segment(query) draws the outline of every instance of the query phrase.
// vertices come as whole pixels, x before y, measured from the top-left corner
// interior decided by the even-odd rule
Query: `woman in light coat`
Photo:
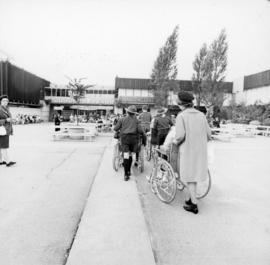
[[[184,209],[197,214],[198,210],[196,195],[196,187],[198,182],[206,180],[208,167],[207,158],[207,142],[211,137],[211,132],[204,114],[193,108],[193,95],[188,92],[179,92],[178,97],[178,103],[182,111],[178,115],[176,119],[176,127],[175,144],[179,144],[178,163],[179,161],[181,179],[186,185],[188,190],[189,196],[188,200],[185,201]]]
[[[8,104],[9,100],[8,101],[8,96],[4,95],[0,96],[0,126],[4,126],[6,133],[5,135],[0,135],[0,165],[5,165],[9,167],[15,164],[17,162],[10,161],[8,154],[9,142],[9,136],[13,134],[12,122],[12,118],[8,108]]]

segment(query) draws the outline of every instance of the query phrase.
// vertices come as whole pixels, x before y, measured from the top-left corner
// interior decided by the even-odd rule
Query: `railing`
[[[217,135],[221,135],[231,137],[245,137],[264,136],[270,136],[270,126],[253,125],[237,124],[228,124],[224,125],[221,125],[221,128],[213,128],[211,131]]]

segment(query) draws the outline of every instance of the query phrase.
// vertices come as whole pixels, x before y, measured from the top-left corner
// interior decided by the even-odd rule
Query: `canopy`
[[[113,106],[96,106],[80,105],[72,105],[70,108],[72,109],[85,110],[91,111],[98,110],[113,110]]]

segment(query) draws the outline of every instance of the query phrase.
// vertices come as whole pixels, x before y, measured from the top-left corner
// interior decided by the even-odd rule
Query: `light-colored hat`
[[[135,105],[132,105],[127,108],[125,110],[129,113],[137,114],[137,109]]]
[[[161,108],[157,110],[157,115],[161,115],[167,112],[167,109],[163,108]]]

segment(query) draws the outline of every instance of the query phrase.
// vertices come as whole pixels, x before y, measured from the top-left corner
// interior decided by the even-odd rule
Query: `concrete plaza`
[[[270,261],[270,209],[268,205],[270,198],[270,167],[268,161],[270,153],[270,138],[263,137],[251,138],[236,138],[229,142],[210,142],[214,157],[210,167],[212,175],[213,185],[208,196],[200,202],[200,214],[194,215],[183,211],[184,192],[178,192],[175,201],[168,205],[160,202],[151,192],[145,177],[151,171],[151,164],[147,162],[144,174],[133,175],[129,182],[124,182],[122,169],[117,173],[112,170],[112,136],[98,136],[94,142],[53,142],[51,135],[53,128],[52,124],[15,126],[15,135],[11,137],[10,157],[18,163],[12,168],[0,167],[0,264],[9,265],[58,265],[115,264],[119,265],[134,264],[142,265],[155,264],[163,265],[186,264],[198,265],[225,264],[259,264],[268,265]]]

